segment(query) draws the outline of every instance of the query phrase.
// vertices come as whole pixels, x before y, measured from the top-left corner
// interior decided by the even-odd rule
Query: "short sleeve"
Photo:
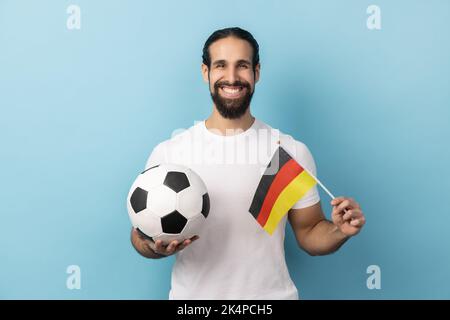
[[[165,160],[165,156],[164,147],[163,143],[160,143],[153,149],[147,161],[145,166],[145,170],[153,166],[155,166],[166,162]]]
[[[298,141],[295,141],[295,151],[293,155],[292,155],[295,159],[300,165],[308,170],[315,176],[317,176],[317,172],[315,162],[313,157],[310,151],[306,145]],[[297,202],[293,205],[292,209],[299,209],[308,207],[314,205],[320,201],[320,197],[318,191],[317,184],[312,188]]]

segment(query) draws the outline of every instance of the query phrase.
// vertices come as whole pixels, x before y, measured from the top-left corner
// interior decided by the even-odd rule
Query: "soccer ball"
[[[203,226],[208,215],[210,207],[209,196],[205,185],[201,178],[192,170],[184,166],[169,164],[161,164],[145,170],[137,177],[130,190],[127,199],[127,209],[132,224],[142,236],[153,241],[162,240],[163,244],[167,244],[174,240],[182,241],[197,235]]]

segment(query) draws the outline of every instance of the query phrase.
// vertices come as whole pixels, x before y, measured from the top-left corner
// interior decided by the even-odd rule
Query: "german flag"
[[[316,180],[280,146],[276,151],[265,171],[259,183],[249,210],[257,221],[269,234],[273,234],[279,222],[292,206],[306,194],[316,184]],[[274,166],[278,166],[278,170],[274,173]]]

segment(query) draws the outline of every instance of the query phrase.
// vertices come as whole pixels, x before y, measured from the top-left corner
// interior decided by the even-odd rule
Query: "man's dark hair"
[[[204,44],[202,58],[204,64],[210,68],[211,60],[209,49],[210,45],[216,41],[225,38],[232,36],[249,42],[253,49],[253,57],[252,61],[254,71],[255,67],[259,62],[259,46],[257,42],[254,38],[251,33],[238,27],[227,28],[218,30],[211,34]]]

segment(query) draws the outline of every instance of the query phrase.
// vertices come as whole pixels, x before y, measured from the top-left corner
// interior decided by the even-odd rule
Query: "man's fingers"
[[[350,206],[350,201],[347,199],[343,201],[338,205],[337,209],[339,212],[342,211]]]
[[[352,198],[342,197],[337,197],[330,201],[332,206],[336,206],[343,205],[345,209],[345,207],[349,206],[353,208],[360,208],[359,204]],[[343,202],[348,201],[347,205],[346,203],[344,206]]]
[[[362,214],[362,212],[358,209],[351,209],[353,210],[348,210],[343,216],[343,220],[346,221],[351,219],[355,219],[360,217]]]
[[[334,206],[338,205],[340,203],[344,200],[345,200],[345,197],[335,197],[335,198],[331,200],[331,205]]]
[[[184,240],[177,248],[176,251],[178,251],[182,250],[191,244],[196,240],[200,238],[198,236],[194,236],[189,239]]]
[[[175,240],[171,242],[167,248],[167,254],[171,254],[174,253],[174,252],[177,247],[179,243],[177,240]]]
[[[187,247],[191,242],[189,239],[187,240],[186,240],[181,243],[177,246],[176,251],[180,251]]]
[[[347,199],[343,201],[334,209],[336,212],[337,213],[341,213],[339,212],[345,211],[343,212],[350,210],[348,209],[353,209],[352,202],[348,199]],[[348,210],[345,210],[346,209]]]
[[[155,247],[154,251],[157,253],[162,254],[164,254],[165,250],[165,248],[164,248],[162,240],[157,240],[155,243]]]
[[[184,249],[190,242],[189,240],[185,240],[179,244],[176,248],[176,251],[179,251]]]
[[[347,221],[351,219],[352,217],[353,215],[354,217],[354,211],[352,210],[350,210],[346,212],[342,217],[344,221]]]
[[[355,219],[351,221],[350,222],[351,225],[357,227],[362,226],[364,224],[365,220],[362,218],[358,219]]]
[[[153,247],[154,246],[153,250],[157,253],[165,255],[169,255],[179,251],[183,249],[199,238],[198,236],[193,236],[192,238],[188,239],[185,240],[181,242],[176,240],[171,241],[168,245],[164,245],[162,241],[158,240],[154,243]]]
[[[346,213],[349,210],[340,210],[339,207],[334,207],[332,211],[333,216],[334,215],[338,215],[342,217],[342,215]]]

